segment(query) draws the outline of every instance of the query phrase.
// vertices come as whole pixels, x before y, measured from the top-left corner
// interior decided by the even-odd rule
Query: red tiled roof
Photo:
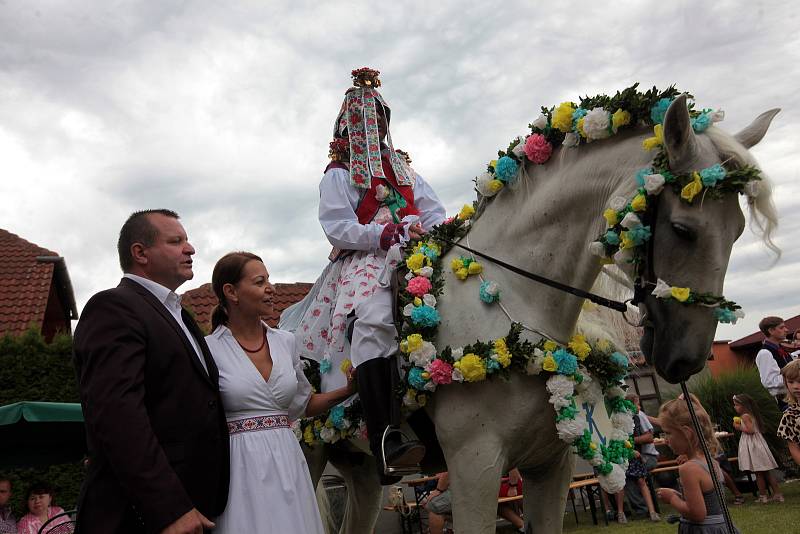
[[[185,292],[182,296],[182,303],[194,316],[199,325],[206,331],[210,331],[211,323],[211,314],[218,301],[212,290],[210,283],[206,283],[197,288]],[[267,323],[273,327],[277,326],[281,313],[288,307],[304,298],[314,284],[308,283],[276,283],[275,288],[275,294],[273,300],[274,308],[272,314],[265,318]]]
[[[29,242],[10,232],[0,229],[0,334],[20,335],[33,323],[43,325],[54,269],[53,262],[38,262],[37,257],[44,256],[53,257],[59,254]]]
[[[761,345],[766,336],[759,331],[756,332],[730,343],[730,348],[736,350],[746,349],[748,347]],[[789,330],[789,332],[794,332],[800,329],[800,315],[798,315],[785,320],[785,323]]]

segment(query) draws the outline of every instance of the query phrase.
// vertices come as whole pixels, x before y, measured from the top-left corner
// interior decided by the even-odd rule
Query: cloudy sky
[[[181,288],[187,290],[209,280],[214,261],[231,249],[248,249],[262,254],[276,281],[313,281],[324,265],[329,247],[316,220],[318,182],[327,160],[327,143],[352,68],[368,65],[382,70],[382,93],[393,109],[392,138],[412,154],[415,168],[432,182],[451,213],[473,197],[470,181],[511,137],[523,133],[542,105],[549,106],[587,94],[610,93],[639,81],[643,87],[675,85],[696,95],[698,105],[726,110],[725,128],[735,133],[768,108],[784,108],[754,154],[774,182],[781,223],[777,239],[784,255],[777,263],[749,232],[736,244],[726,284],[726,296],[742,304],[749,316],[737,326],[720,326],[717,338],[737,338],[752,331],[763,314],[798,315],[800,250],[794,248],[800,220],[798,101],[800,46],[798,11],[787,1],[648,2],[620,0],[611,10],[596,2],[352,2],[74,1],[0,0],[0,227],[65,256],[80,308],[95,291],[115,285],[120,275],[114,251],[118,228],[132,210],[166,206],[179,212],[196,248],[196,278]]]

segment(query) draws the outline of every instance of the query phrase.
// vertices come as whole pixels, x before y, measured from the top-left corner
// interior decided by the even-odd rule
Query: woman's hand
[[[356,368],[351,366],[349,370],[348,370],[346,374],[347,382],[346,388],[348,392],[348,396],[355,394],[357,391],[357,386],[355,376]]]
[[[408,230],[409,232],[409,237],[413,240],[420,239],[423,235],[427,233],[422,226],[420,222],[418,222],[411,225]]]

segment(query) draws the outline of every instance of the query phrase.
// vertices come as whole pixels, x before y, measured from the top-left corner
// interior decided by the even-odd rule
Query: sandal
[[[785,499],[784,498],[783,494],[775,494],[772,498],[772,502],[781,503],[783,503]]]
[[[735,496],[733,504],[736,505],[741,505],[745,504],[745,497],[742,495],[738,495],[740,496]]]
[[[761,504],[768,504],[769,502],[769,498],[765,495],[759,495],[759,497],[755,501]]]

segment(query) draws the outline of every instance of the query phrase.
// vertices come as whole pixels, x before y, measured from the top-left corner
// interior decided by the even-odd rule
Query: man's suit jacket
[[[229,478],[229,437],[218,385],[218,371],[198,326],[184,310],[183,317],[203,353],[208,372],[203,367],[183,330],[166,308],[151,292],[133,280],[123,278],[119,286],[94,295],[85,306],[74,336],[74,354],[86,427],[90,461],[78,504],[78,532],[89,534],[99,533],[158,532],[194,507],[211,519],[223,511],[227,499]]]

